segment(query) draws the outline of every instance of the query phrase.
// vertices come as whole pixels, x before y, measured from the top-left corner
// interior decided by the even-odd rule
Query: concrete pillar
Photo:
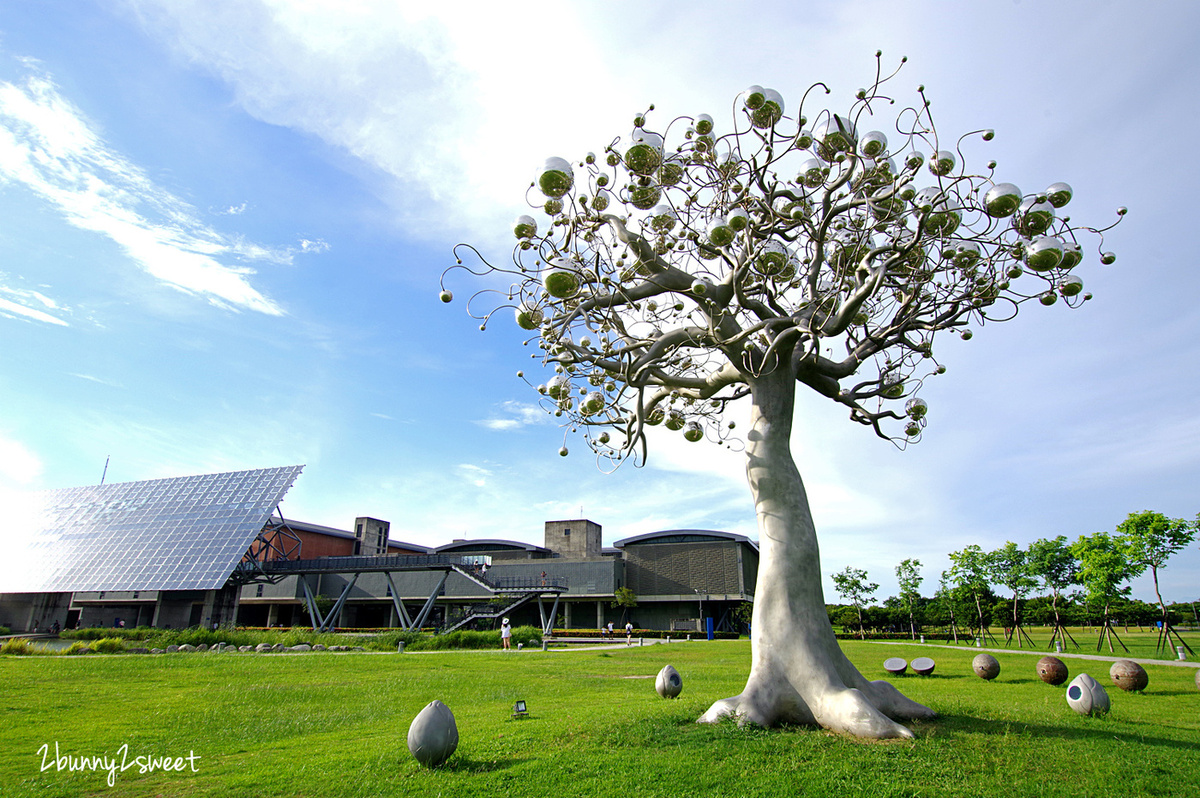
[[[596,628],[604,627],[604,610],[603,601],[596,601]]]
[[[278,622],[278,610],[279,608],[277,604],[271,603],[268,607],[267,626],[272,627]]]
[[[566,630],[572,628],[572,602],[563,602],[564,622]]]

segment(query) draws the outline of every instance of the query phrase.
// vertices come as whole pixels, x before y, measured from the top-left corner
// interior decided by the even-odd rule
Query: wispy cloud
[[[229,206],[223,210],[216,212],[220,215],[239,215],[245,212],[247,208],[247,203],[245,202],[239,203],[241,204]]]
[[[70,376],[83,380],[106,386],[118,388],[124,387],[116,383],[93,375],[77,373],[72,373]]]
[[[538,406],[509,400],[499,406],[497,414],[489,418],[473,422],[493,431],[510,431],[534,424],[546,423],[549,415]]]
[[[68,322],[55,313],[61,313],[68,310],[40,291],[15,288],[0,284],[0,315],[61,326],[69,326]],[[5,275],[0,273],[0,280],[10,279]]]
[[[455,469],[461,477],[474,486],[481,488],[487,486],[487,478],[493,474],[490,470],[471,464],[459,464]]]
[[[0,82],[0,180],[22,184],[59,210],[65,220],[81,229],[100,233],[119,245],[141,270],[174,289],[201,297],[222,308],[282,315],[281,307],[250,284],[254,271],[248,262],[290,263],[293,250],[269,248],[222,234],[201,223],[191,206],[154,184],[142,170],[108,147],[79,109],[66,99],[49,77],[33,73],[21,83]],[[50,316],[6,306],[8,312],[55,323]]]

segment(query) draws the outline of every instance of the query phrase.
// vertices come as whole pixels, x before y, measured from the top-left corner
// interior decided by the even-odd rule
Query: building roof
[[[474,539],[472,540],[457,540],[439,547],[434,547],[430,551],[436,553],[443,553],[453,551],[493,551],[502,550],[525,551],[539,553],[552,553],[550,549],[540,546],[519,541],[498,539]]]
[[[747,544],[757,551],[758,547],[757,542],[743,535],[715,530],[683,529],[676,529],[643,534],[615,541],[613,545],[619,549],[632,544],[657,544],[692,543],[722,541],[731,541]]]
[[[31,495],[20,507],[4,507],[3,530],[9,539],[0,562],[0,593],[159,590],[213,590],[223,586],[304,466],[263,469],[51,490]]]

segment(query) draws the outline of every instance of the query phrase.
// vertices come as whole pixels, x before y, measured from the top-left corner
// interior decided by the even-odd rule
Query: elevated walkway
[[[361,573],[384,573],[389,585],[393,603],[404,630],[422,629],[439,596],[443,595],[445,583],[451,572],[457,573],[495,596],[513,597],[513,601],[500,610],[475,612],[442,631],[447,633],[474,621],[499,617],[535,599],[538,601],[544,633],[552,628],[560,597],[568,588],[568,581],[561,577],[507,577],[488,579],[475,565],[464,558],[446,555],[393,555],[389,556],[355,556],[302,559],[243,560],[233,572],[229,580],[237,585],[264,582],[275,583],[287,576],[300,576],[305,604],[315,632],[332,631],[336,626],[345,603]],[[439,571],[443,574],[420,611],[413,617],[407,612],[392,576],[394,572]],[[327,615],[321,613],[306,578],[309,574],[353,574]],[[543,597],[553,595],[554,604],[548,617],[545,611]]]

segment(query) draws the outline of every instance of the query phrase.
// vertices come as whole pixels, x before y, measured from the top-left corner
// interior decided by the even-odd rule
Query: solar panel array
[[[208,590],[221,588],[304,466],[283,467],[53,490],[35,494],[28,506],[2,520],[9,541],[0,568],[0,592],[57,592],[156,590]]]

